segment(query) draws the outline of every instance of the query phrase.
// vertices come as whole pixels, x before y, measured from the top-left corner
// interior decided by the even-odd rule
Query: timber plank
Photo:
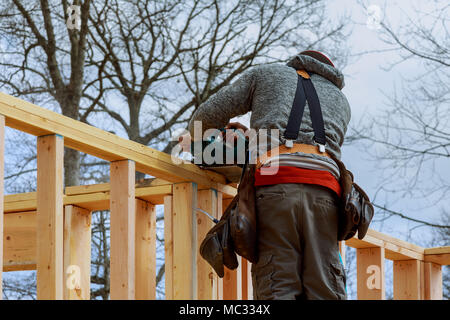
[[[198,285],[198,300],[211,300],[214,296],[214,289],[216,290],[218,278],[213,269],[208,263],[208,262],[201,257],[201,255],[197,255]],[[217,218],[217,192],[214,190],[202,190],[198,192],[198,207],[212,215],[213,217]],[[197,247],[199,248],[208,231],[214,226],[214,222],[203,213],[196,211],[197,227]]]
[[[135,162],[128,160],[112,162],[110,166],[110,181],[111,185],[110,210],[110,300],[135,300],[135,225],[136,221],[135,216]]]
[[[64,207],[64,270],[65,274],[64,281],[64,300],[90,300],[91,266],[91,212],[85,209],[70,205]]]
[[[197,207],[197,186],[193,183],[182,183],[173,185],[173,216],[172,220],[173,238],[173,299],[197,299],[197,225],[195,217],[196,213],[193,209]]]
[[[63,298],[63,200],[63,162],[64,146],[63,137],[56,135],[49,135],[47,136],[38,137],[37,142],[37,260],[37,299],[42,299],[59,300]]]
[[[165,258],[165,299],[170,300],[174,299],[173,296],[173,196],[169,195],[164,197],[164,236]]]
[[[136,253],[135,257],[136,261],[135,266],[135,282],[136,300],[154,300],[156,297],[156,219],[155,206],[145,201],[136,198],[136,216],[135,239],[135,247]]]
[[[384,256],[385,248],[375,247],[373,248],[362,248],[356,249],[357,253],[357,294],[358,300],[385,300],[385,271],[384,264],[385,254]]]
[[[394,300],[421,300],[421,266],[420,268],[421,261],[417,260],[406,260],[404,261],[394,261],[393,285],[394,289]]]

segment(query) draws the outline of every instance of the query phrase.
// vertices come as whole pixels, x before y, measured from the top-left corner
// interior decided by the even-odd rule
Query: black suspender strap
[[[294,141],[298,138],[299,130],[305,107],[306,103],[306,98],[302,83],[302,76],[298,75],[297,87],[294,100],[291,111],[289,116],[287,125],[286,129],[284,133],[284,137],[286,140],[290,140]]]
[[[284,135],[287,147],[292,147],[294,142],[298,137],[300,126],[307,100],[314,132],[314,140],[319,146],[320,152],[325,152],[325,147],[326,141],[324,125],[320,103],[317,93],[311,80],[306,72],[302,72],[302,74],[306,74],[307,78],[300,75],[298,77],[297,88],[290,115],[289,114],[288,123]]]

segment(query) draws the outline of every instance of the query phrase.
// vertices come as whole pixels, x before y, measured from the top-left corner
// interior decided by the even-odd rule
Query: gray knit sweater
[[[338,69],[305,55],[297,55],[290,59],[287,65],[275,64],[252,67],[233,83],[223,88],[211,97],[196,110],[189,124],[189,131],[194,135],[194,121],[202,121],[202,131],[212,128],[224,128],[231,118],[251,112],[250,127],[257,130],[278,128],[280,132],[279,142],[284,145],[283,133],[286,127],[296,91],[298,76],[295,70],[303,69],[315,73],[310,76],[319,98],[323,115],[326,137],[326,150],[340,159],[341,155],[340,151],[351,115],[350,105],[341,90],[344,86],[344,76]],[[306,106],[304,112],[297,143],[314,144],[313,138],[314,134],[310,117],[309,107]],[[298,153],[304,156],[315,158],[335,163],[331,159],[313,154],[306,154]]]

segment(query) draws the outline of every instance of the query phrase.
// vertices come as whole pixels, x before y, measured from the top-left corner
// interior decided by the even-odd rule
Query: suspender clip
[[[293,140],[286,139],[285,144],[286,147],[288,148],[292,148],[293,146]]]
[[[327,150],[325,150],[325,146],[326,145],[322,144],[316,142],[316,144],[317,144],[319,148],[319,152],[322,153],[323,153]]]

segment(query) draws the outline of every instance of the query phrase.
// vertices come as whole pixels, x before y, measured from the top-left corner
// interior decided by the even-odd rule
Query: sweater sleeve
[[[251,110],[252,101],[256,80],[256,74],[255,67],[243,73],[234,83],[224,87],[217,92],[200,105],[193,115],[189,123],[189,130],[192,136],[194,133],[194,121],[202,121],[202,133],[206,130],[212,128],[219,129],[225,127],[231,118],[245,114]]]

